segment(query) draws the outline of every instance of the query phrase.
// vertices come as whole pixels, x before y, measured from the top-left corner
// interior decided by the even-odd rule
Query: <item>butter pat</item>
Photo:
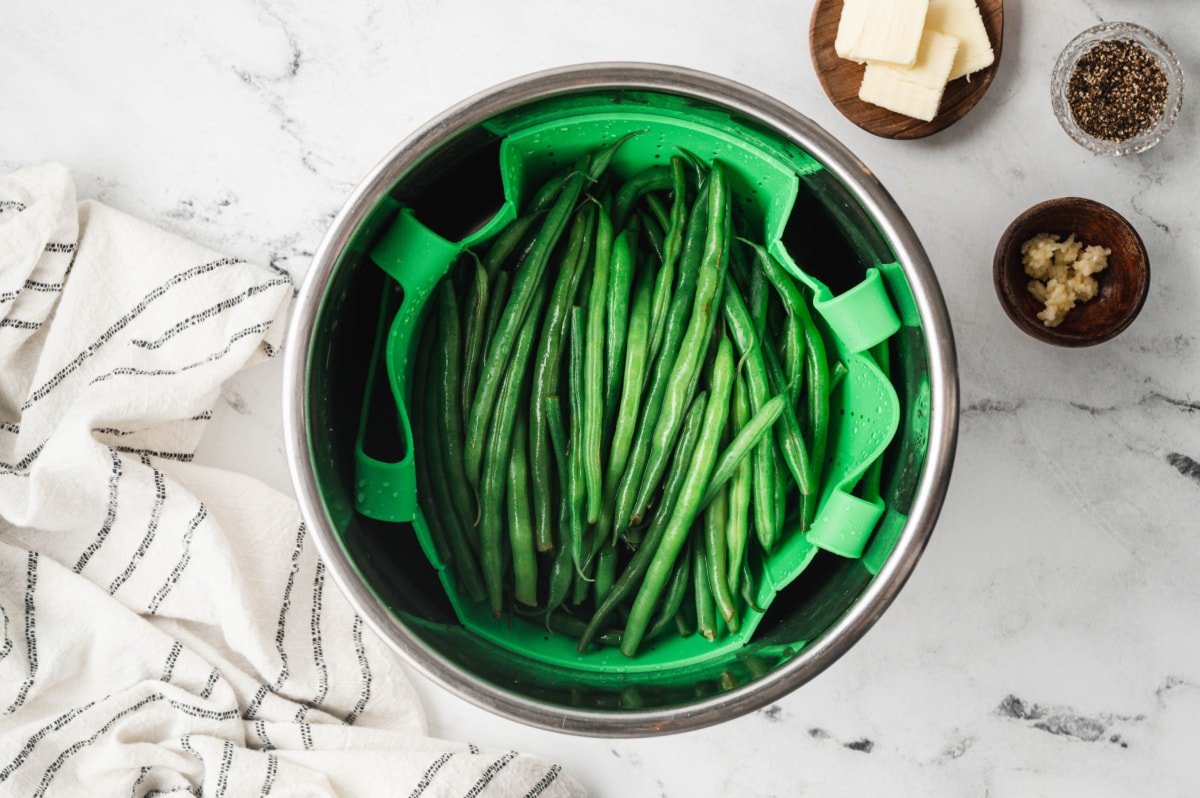
[[[953,80],[988,67],[994,62],[994,52],[980,13],[975,0],[929,0],[925,25],[926,29],[953,36],[959,40],[959,47],[949,79]]]
[[[837,56],[862,63],[876,61],[910,66],[916,61],[930,0],[844,0],[835,42]]]
[[[927,29],[922,36],[915,64],[907,67],[875,62],[866,65],[858,96],[861,100],[913,118],[930,121],[937,115],[941,101],[959,47],[958,38]]]

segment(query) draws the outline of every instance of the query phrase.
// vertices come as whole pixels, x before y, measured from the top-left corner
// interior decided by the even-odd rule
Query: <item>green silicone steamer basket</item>
[[[508,82],[452,108],[397,147],[354,193],[316,253],[293,313],[286,367],[285,412],[294,481],[306,521],[335,580],[374,630],[414,665],[463,698],[525,723],[582,734],[631,737],[700,727],[763,706],[801,685],[838,658],[885,610],[916,564],[940,510],[952,463],[958,415],[953,339],[941,292],[922,248],[894,202],[852,154],[795,110],[741,85],[691,70],[645,64],[594,64],[554,70]],[[485,247],[551,172],[631,132],[609,169],[625,178],[682,150],[725,165],[734,199],[771,252],[802,284],[844,373],[831,396],[833,419],[816,518],[809,530],[787,529],[770,555],[754,561],[759,611],[744,610],[740,631],[717,638],[663,636],[631,659],[612,648],[577,652],[573,638],[549,633],[537,619],[493,618],[486,607],[462,597],[432,544],[417,494],[412,432],[408,415],[411,352],[433,287],[465,251]],[[860,489],[869,470],[879,490]]]

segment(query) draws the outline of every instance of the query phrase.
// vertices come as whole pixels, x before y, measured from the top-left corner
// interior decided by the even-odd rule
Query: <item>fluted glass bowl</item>
[[[1184,77],[1179,60],[1165,42],[1153,32],[1139,25],[1126,22],[1106,22],[1085,30],[1073,39],[1060,54],[1052,73],[1051,86],[1052,105],[1055,116],[1067,134],[1080,145],[1097,155],[1120,156],[1140,153],[1159,143],[1176,122],[1182,106]],[[1163,112],[1155,124],[1133,137],[1116,141],[1099,138],[1090,134],[1079,125],[1072,113],[1068,97],[1069,83],[1080,59],[1098,44],[1106,41],[1131,41],[1145,49],[1159,63],[1167,82],[1167,95]]]

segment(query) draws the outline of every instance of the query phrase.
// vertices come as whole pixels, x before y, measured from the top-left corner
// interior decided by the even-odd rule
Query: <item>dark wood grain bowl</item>
[[[1126,329],[1139,314],[1147,297],[1150,280],[1149,260],[1143,241],[1134,227],[1118,212],[1094,200],[1074,197],[1046,200],[1026,210],[1011,223],[999,240],[993,260],[993,276],[996,293],[1004,311],[1019,328],[1038,340],[1064,347],[1086,347],[1108,341]],[[1107,268],[1095,275],[1098,285],[1098,294],[1089,301],[1076,304],[1058,327],[1048,327],[1036,316],[1045,306],[1028,291],[1029,277],[1025,274],[1021,252],[1022,243],[1040,233],[1058,234],[1064,239],[1072,233],[1086,245],[1095,244],[1111,249]]]

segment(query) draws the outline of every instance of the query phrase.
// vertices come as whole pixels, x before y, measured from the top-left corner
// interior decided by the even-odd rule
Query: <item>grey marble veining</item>
[[[954,322],[962,395],[960,440],[950,493],[926,554],[896,602],[866,637],[828,671],[775,705],[704,731],[651,740],[589,740],[527,729],[466,704],[414,674],[437,735],[536,752],[560,762],[599,796],[1192,796],[1200,794],[1200,635],[1200,321],[1200,206],[1197,202],[1200,23],[1191,4],[1159,0],[1008,1],[1002,63],[986,98],[957,125],[929,139],[902,143],[873,138],[842,118],[822,94],[805,44],[813,2],[574,3],[477,1],[301,3],[296,0],[229,0],[189,5],[118,2],[13,4],[0,31],[0,169],[54,159],[74,171],[81,197],[99,199],[213,247],[302,276],[328,224],[354,186],[393,146],[431,117],[477,91],[525,72],[574,62],[625,59],[681,64],[736,79],[792,104],[838,137],[875,172],[905,211],[930,254]],[[1136,324],[1110,343],[1087,350],[1055,350],[1024,336],[1004,317],[991,286],[994,245],[1011,218],[1033,203],[1063,194],[1093,197],[1128,215],[1146,241],[1153,269],[1150,297]],[[1136,21],[1162,34],[1180,55],[1189,82],[1177,127],[1161,145],[1139,156],[1112,161],[1088,155],[1060,130],[1050,111],[1049,75],[1058,52],[1075,33],[1102,19]],[[280,364],[272,361],[227,385],[201,454],[202,462],[239,469],[289,491],[279,415]]]

